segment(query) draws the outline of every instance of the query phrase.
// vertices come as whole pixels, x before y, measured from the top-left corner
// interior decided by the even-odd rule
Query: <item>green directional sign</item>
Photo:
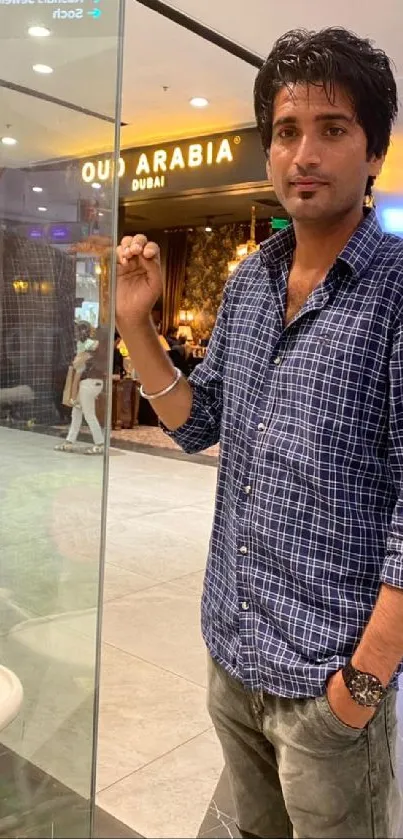
[[[271,224],[272,230],[280,230],[285,228],[289,226],[291,224],[290,223],[289,219],[277,218],[272,218],[271,220]]]

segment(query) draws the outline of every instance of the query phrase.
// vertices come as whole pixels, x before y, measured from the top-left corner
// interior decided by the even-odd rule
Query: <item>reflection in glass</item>
[[[29,6],[2,7],[2,50],[8,58],[0,76],[9,80],[0,89],[4,134],[18,142],[0,144],[0,440],[2,465],[0,487],[0,751],[2,782],[0,786],[0,836],[89,836],[93,801],[94,697],[97,686],[97,620],[102,561],[103,450],[107,412],[110,327],[110,258],[115,240],[114,181],[111,176],[97,191],[82,182],[80,160],[71,154],[86,154],[95,137],[113,152],[122,18],[120,3],[109,4],[96,31],[91,17],[74,19],[70,29],[47,6],[36,23],[49,27],[47,61],[41,60],[40,38],[27,36]],[[32,74],[33,64],[49,64],[55,71],[47,78]],[[104,70],[102,85],[88,69],[88,58]],[[70,369],[76,378],[70,402],[65,394]],[[1,714],[12,700],[15,712]],[[71,449],[62,446],[70,437],[75,442]],[[18,702],[18,684],[23,690],[23,703]]]

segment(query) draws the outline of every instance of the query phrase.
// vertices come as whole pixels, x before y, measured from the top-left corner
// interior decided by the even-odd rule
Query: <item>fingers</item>
[[[117,259],[119,264],[126,265],[131,258],[137,256],[141,256],[148,260],[154,259],[159,261],[159,256],[160,250],[158,245],[152,242],[148,242],[147,237],[142,234],[138,234],[133,237],[124,237],[117,249]]]
[[[156,243],[152,242],[148,242],[144,248],[142,255],[145,259],[149,260],[154,259],[159,259],[160,249]]]
[[[130,255],[138,255],[142,254],[144,248],[147,244],[148,241],[146,236],[142,234],[138,234],[133,237],[130,245],[127,249],[130,253]]]

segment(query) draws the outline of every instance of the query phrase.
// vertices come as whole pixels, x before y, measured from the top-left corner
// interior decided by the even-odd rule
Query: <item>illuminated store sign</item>
[[[264,155],[259,134],[255,128],[242,130],[166,143],[123,151],[118,166],[121,198],[133,202],[203,190],[218,189],[240,184],[247,185],[267,180]],[[105,189],[110,188],[114,172],[114,161],[110,154],[84,160],[79,163],[78,175],[82,184],[90,186],[95,184]]]
[[[131,175],[131,192],[159,189],[167,187],[170,174],[180,171],[199,169],[203,167],[213,167],[233,163],[237,145],[242,141],[238,134],[230,138],[226,137],[197,142],[189,142],[160,148],[140,150],[129,158],[120,158],[118,173],[120,178]],[[110,157],[94,161],[85,161],[82,167],[82,179],[85,183],[102,182],[110,180],[113,174],[113,161]]]

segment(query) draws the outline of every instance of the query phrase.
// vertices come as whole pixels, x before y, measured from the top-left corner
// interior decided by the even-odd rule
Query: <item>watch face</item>
[[[373,675],[365,673],[356,672],[352,677],[350,683],[350,688],[356,702],[361,705],[366,706],[377,706],[380,702],[385,692],[381,682]]]

